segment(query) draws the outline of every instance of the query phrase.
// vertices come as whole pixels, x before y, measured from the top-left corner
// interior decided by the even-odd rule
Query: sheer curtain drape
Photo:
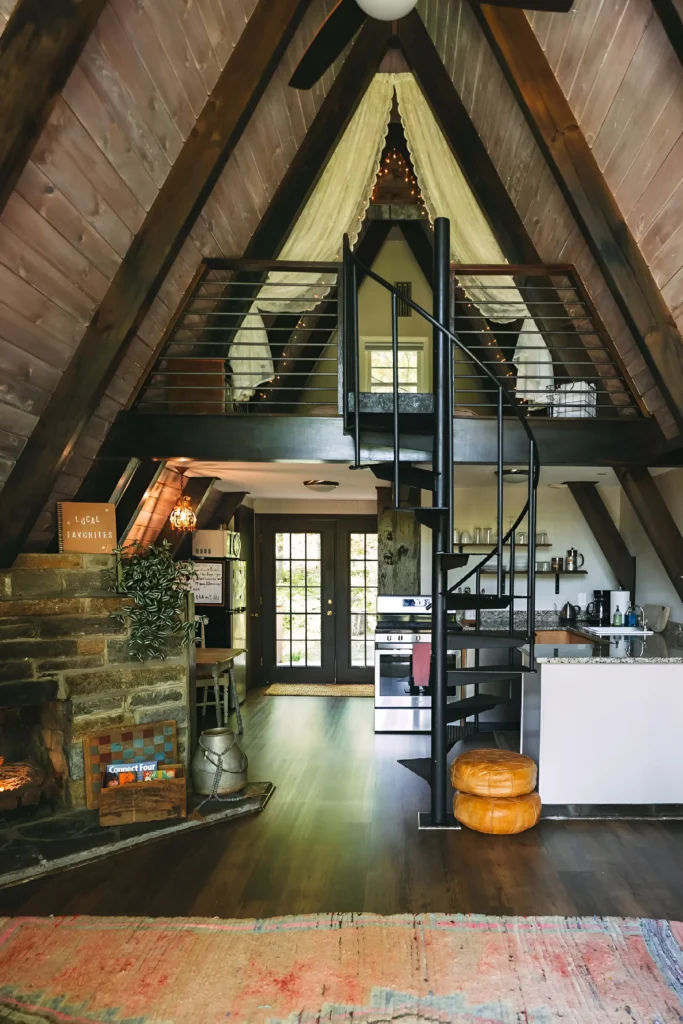
[[[340,259],[343,234],[355,244],[376,181],[395,91],[399,108],[416,175],[431,219],[441,216],[450,218],[452,258],[459,263],[502,264],[507,262],[490,226],[449,147],[413,74],[376,74],[278,256],[283,260],[327,262]],[[259,384],[273,376],[274,368],[262,313],[309,312],[325,297],[333,280],[329,274],[271,272],[261,288],[231,346],[229,360],[233,373],[232,401],[247,402]],[[543,405],[554,386],[551,355],[511,277],[471,277],[459,281],[475,305],[491,320],[502,322],[525,318],[513,361],[518,366],[517,395]]]
[[[430,219],[440,216],[449,218],[451,226],[451,250],[454,261],[466,264],[503,264],[507,262],[490,225],[469,186],[417,82],[411,73],[393,75],[400,113],[414,168]],[[524,318],[517,347],[513,361],[518,368],[517,395],[539,404],[548,404],[554,384],[552,357],[511,277],[470,277],[458,279],[469,297],[483,315],[494,321],[503,322]],[[513,306],[499,304],[513,302]]]
[[[394,88],[392,76],[376,75],[337,146],[313,192],[279,254],[278,259],[327,262],[339,259],[344,233],[355,244],[376,180],[387,133]],[[261,313],[304,312],[312,310],[324,297],[335,277],[310,273],[272,272],[259,292],[231,346],[229,358],[233,373],[232,401],[247,402],[258,385],[273,375],[273,365],[268,340]]]

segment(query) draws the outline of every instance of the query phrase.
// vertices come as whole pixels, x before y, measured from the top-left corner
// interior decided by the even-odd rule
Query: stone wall
[[[171,641],[165,661],[137,662],[127,652],[128,630],[111,618],[111,612],[123,606],[125,599],[110,594],[102,586],[101,570],[113,564],[113,556],[89,555],[21,555],[12,570],[0,574],[0,707],[45,703],[47,719],[44,735],[54,749],[53,765],[58,773],[58,751],[66,751],[69,777],[64,780],[64,798],[74,806],[85,804],[83,737],[109,728],[172,719],[178,723],[178,739],[183,761],[188,762],[188,660],[178,641]],[[63,702],[59,728],[47,724],[55,719],[55,702]]]

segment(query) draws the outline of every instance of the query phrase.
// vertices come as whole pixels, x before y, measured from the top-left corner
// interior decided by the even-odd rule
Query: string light
[[[387,152],[380,167],[371,198],[374,203],[380,201],[380,190],[385,179],[392,179],[396,182],[397,190],[402,191],[404,186],[407,186],[409,195],[417,198],[417,204],[421,206],[426,214],[426,207],[416,178],[409,164],[399,149],[392,149]]]

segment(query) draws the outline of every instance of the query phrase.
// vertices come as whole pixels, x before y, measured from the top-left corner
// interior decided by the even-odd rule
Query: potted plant
[[[170,638],[180,636],[182,647],[195,640],[195,623],[185,615],[187,594],[195,571],[192,561],[174,561],[170,544],[165,540],[160,546],[143,544],[136,542],[116,550],[116,566],[103,571],[107,588],[129,598],[130,602],[111,614],[121,625],[130,625],[129,654],[136,660],[165,660]]]

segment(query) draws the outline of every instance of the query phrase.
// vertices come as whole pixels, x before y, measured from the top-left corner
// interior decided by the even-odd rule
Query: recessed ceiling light
[[[339,483],[335,481],[316,479],[309,480],[305,480],[304,484],[308,489],[320,492],[330,492],[339,486]]]

